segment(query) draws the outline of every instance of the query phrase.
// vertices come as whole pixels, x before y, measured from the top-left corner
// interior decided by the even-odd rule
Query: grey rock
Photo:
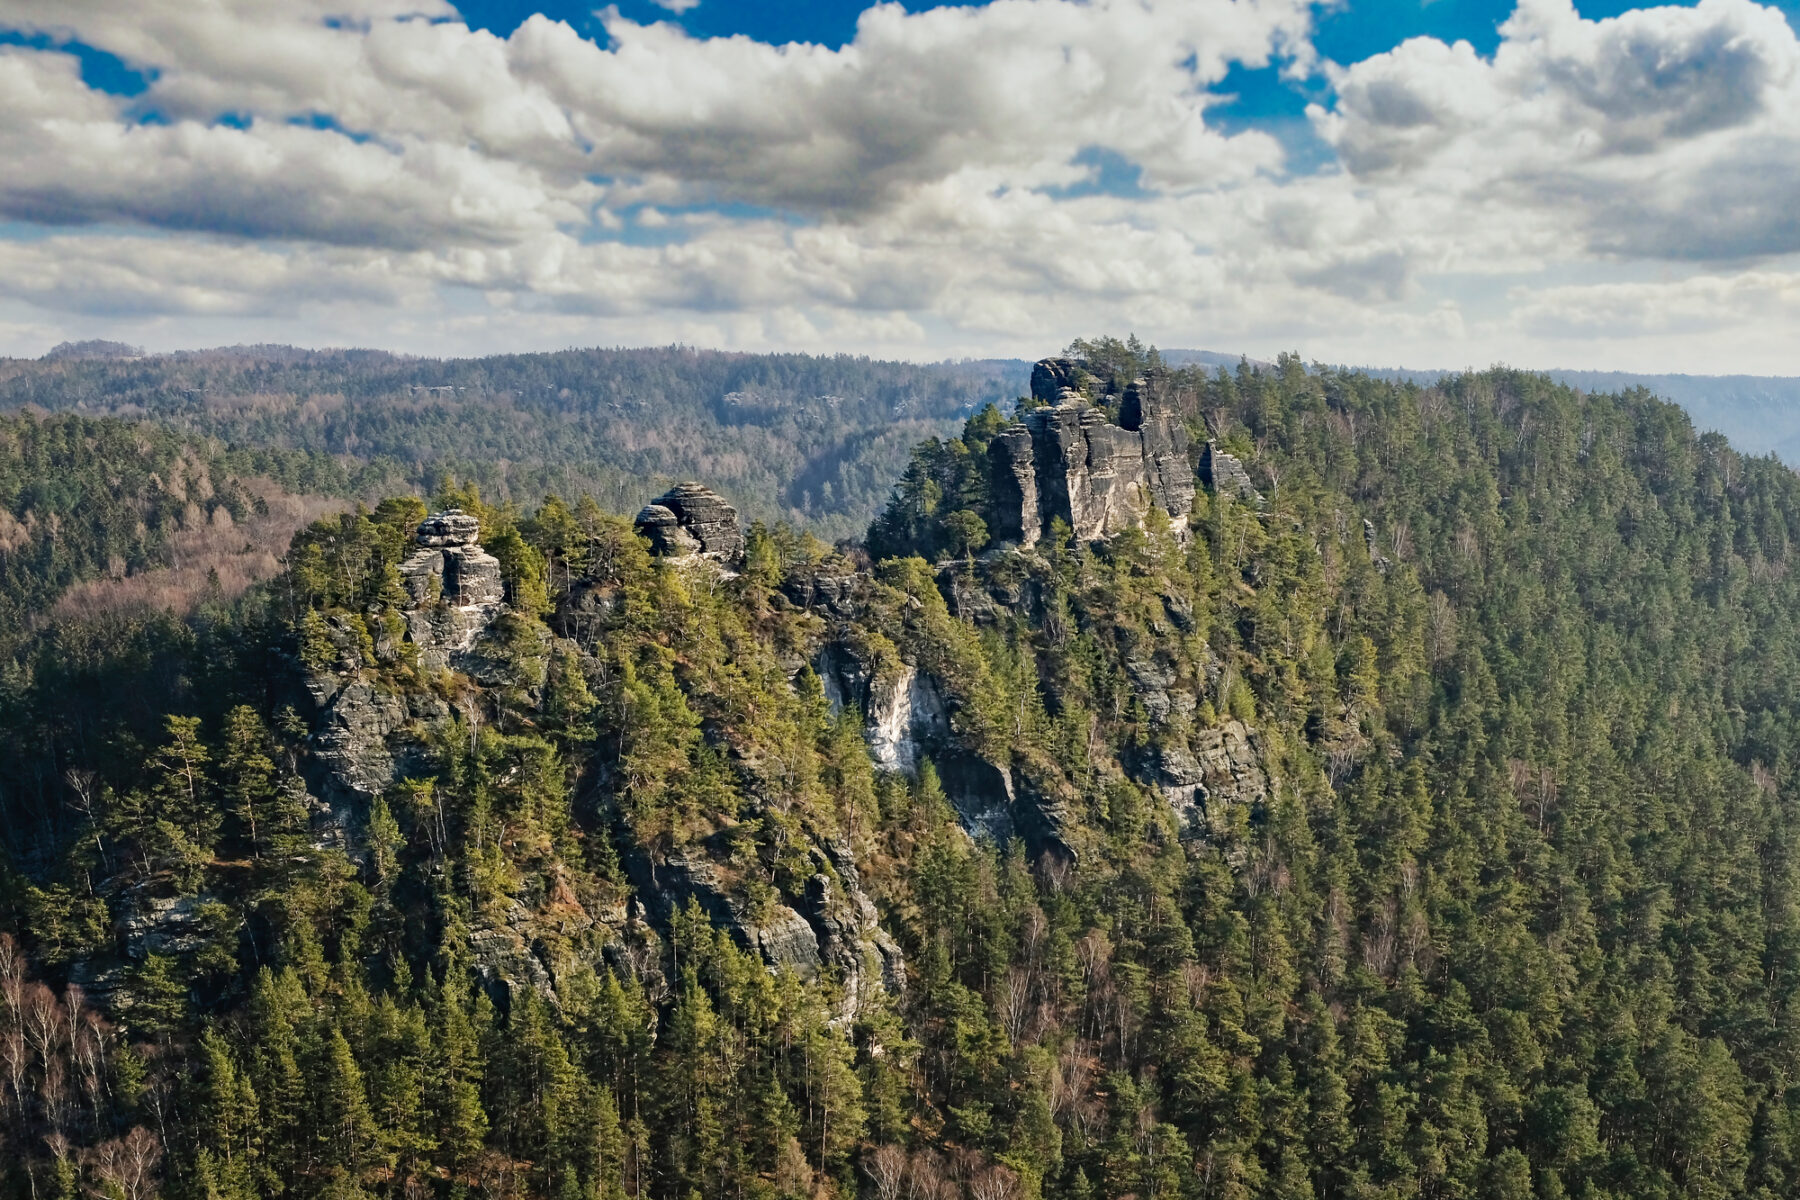
[[[1195,476],[1188,460],[1190,440],[1186,427],[1163,399],[1166,379],[1158,373],[1135,381],[1127,388],[1122,401],[1120,423],[1123,428],[1139,433],[1143,446],[1145,479],[1153,501],[1174,519],[1192,512],[1195,489]]]
[[[417,540],[420,545],[434,548],[466,546],[476,544],[479,534],[479,521],[475,516],[458,509],[449,509],[430,515],[417,529]]]
[[[994,510],[998,518],[993,537],[996,542],[1013,542],[1026,547],[1036,544],[1042,533],[1032,434],[1025,424],[1015,424],[996,435],[989,443]]]
[[[457,509],[432,515],[418,527],[418,547],[397,569],[410,600],[404,612],[409,638],[419,648],[421,665],[428,670],[440,670],[459,664],[454,660],[470,651],[504,611],[504,588],[499,561],[478,545],[479,525],[474,517]]]
[[[397,762],[388,742],[388,736],[402,729],[408,721],[407,705],[400,697],[381,690],[363,679],[353,679],[341,686],[315,726],[311,744],[316,785],[333,812],[358,809],[392,785],[398,776]]]
[[[635,527],[649,540],[653,553],[666,557],[679,557],[700,553],[700,542],[682,527],[679,519],[671,509],[659,503],[651,503],[640,510],[634,520]]]
[[[1362,521],[1365,543],[1372,565],[1384,574],[1390,570],[1392,565],[1391,561],[1380,552],[1376,529],[1372,521],[1366,518]]]
[[[1034,371],[1034,394],[1049,400],[1053,384],[1058,389],[1051,405],[1026,412],[1023,421],[993,438],[988,449],[994,488],[995,537],[998,542],[1030,546],[1047,533],[1055,519],[1067,523],[1078,541],[1097,541],[1141,524],[1152,503],[1164,509],[1180,530],[1192,509],[1194,487],[1186,461],[1188,439],[1184,427],[1165,406],[1156,380],[1136,380],[1121,403],[1122,425],[1111,424],[1105,412],[1062,384],[1073,368],[1066,360],[1044,360]]]
[[[880,768],[916,776],[920,762],[927,756],[929,748],[946,740],[950,731],[947,706],[935,681],[908,664],[890,678],[876,678],[869,687],[866,707],[867,735],[872,757]]]
[[[1063,358],[1047,358],[1036,363],[1033,368],[1030,385],[1032,397],[1053,405],[1059,403],[1064,392],[1077,390],[1082,372],[1081,365],[1074,360]]]
[[[1016,796],[1011,772],[976,755],[960,752],[945,752],[935,761],[941,785],[963,828],[973,837],[988,839],[1003,847],[1019,832],[1014,812]]]
[[[212,898],[203,894],[172,898],[136,898],[128,910],[114,925],[128,959],[142,960],[149,954],[188,954],[203,948],[206,940],[206,929],[200,908]]]
[[[1173,715],[1184,715],[1197,709],[1197,699],[1191,690],[1178,688],[1179,678],[1173,667],[1157,659],[1140,657],[1127,660],[1124,665],[1134,693],[1153,722],[1165,722]]]
[[[1155,757],[1153,778],[1179,818],[1186,836],[1203,836],[1216,829],[1231,806],[1264,804],[1270,795],[1270,786],[1257,733],[1233,718],[1218,727],[1194,732],[1188,745],[1166,745]]]
[[[638,513],[637,524],[660,553],[675,557],[695,552],[729,567],[741,562],[744,549],[744,536],[739,524],[737,510],[714,492],[698,483],[686,482],[674,486]],[[697,549],[688,548],[686,539],[691,539]],[[669,524],[663,513],[673,518],[673,525]]]
[[[1217,495],[1227,495],[1260,507],[1264,500],[1241,463],[1235,456],[1218,449],[1214,442],[1208,441],[1202,449],[1198,471],[1201,481]]]
[[[834,617],[851,618],[858,612],[858,594],[865,577],[847,557],[833,553],[795,571],[783,580],[781,591],[796,605],[807,610],[822,610]]]

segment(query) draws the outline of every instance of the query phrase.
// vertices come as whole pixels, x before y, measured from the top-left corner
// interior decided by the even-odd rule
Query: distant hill
[[[1540,371],[1556,382],[1591,393],[1617,394],[1641,387],[1686,409],[1699,430],[1724,433],[1737,448],[1755,454],[1774,454],[1791,466],[1800,467],[1800,377],[1735,375],[1643,374],[1556,368]],[[1389,381],[1431,384],[1464,372],[1451,370],[1356,366],[1347,368]],[[1169,364],[1235,367],[1241,356],[1211,351],[1175,349],[1160,352]],[[1253,366],[1262,365],[1257,359],[1249,359]]]
[[[142,357],[145,353],[142,348],[114,341],[100,340],[86,340],[77,342],[65,341],[54,347],[43,355],[43,360],[50,361],[85,359],[129,359]]]
[[[687,348],[593,349],[448,360],[409,357],[368,350],[307,350],[281,346],[252,346],[137,357],[65,346],[38,360],[0,360],[0,411],[31,405],[47,410],[145,419],[237,444],[336,456],[360,476],[378,475],[386,486],[431,490],[446,475],[476,482],[490,499],[535,503],[544,493],[590,494],[610,508],[628,511],[668,482],[699,477],[729,497],[748,517],[786,520],[833,538],[861,532],[884,501],[912,446],[924,437],[953,433],[970,414],[991,401],[1006,407],[1027,389],[1030,365],[1016,359],[915,364],[858,357],[728,353]]]

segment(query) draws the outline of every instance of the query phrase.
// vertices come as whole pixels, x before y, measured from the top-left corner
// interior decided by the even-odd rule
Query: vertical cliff
[[[1025,412],[1020,422],[994,436],[988,448],[996,540],[1027,546],[1037,543],[1060,518],[1080,541],[1101,540],[1140,524],[1153,504],[1179,523],[1192,511],[1194,488],[1186,429],[1165,404],[1159,378],[1133,380],[1120,399],[1118,423],[1074,386],[1082,378],[1078,365],[1068,360],[1044,360],[1033,371],[1033,396],[1045,404]]]

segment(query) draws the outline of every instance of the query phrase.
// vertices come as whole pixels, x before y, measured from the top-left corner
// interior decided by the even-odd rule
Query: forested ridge
[[[1078,342],[1087,397],[1114,412],[1124,384],[1147,372],[1192,430],[1246,463],[1263,503],[1201,491],[1184,530],[1159,513],[1109,542],[990,545],[987,442],[1013,415],[996,408],[916,448],[864,549],[758,521],[739,564],[660,558],[592,493],[527,509],[465,482],[431,498],[474,515],[504,581],[505,609],[440,671],[418,642],[447,601],[401,573],[428,505],[402,496],[303,529],[279,577],[180,617],[144,609],[51,623],[21,639],[0,680],[0,1188],[17,1197],[726,1197],[1024,1198],[1783,1197],[1800,1194],[1800,925],[1794,748],[1800,711],[1800,479],[1773,459],[1745,457],[1646,392],[1593,396],[1500,370],[1420,387],[1301,367],[1169,370],[1136,344]],[[8,495],[51,487],[33,450]]]
[[[988,402],[1010,402],[1023,388],[1022,364],[1003,362],[922,365],[840,356],[729,353],[685,348],[589,350],[438,360],[367,351],[311,351],[268,345],[148,356],[82,354],[79,345],[68,355],[0,362],[0,410],[31,404],[53,411],[152,419],[179,430],[247,446],[334,456],[374,487],[431,491],[445,474],[477,482],[491,496],[533,505],[550,491],[625,508],[644,490],[684,478],[705,478],[756,517],[807,525],[826,538],[858,534],[878,507],[917,439],[953,430],[963,417]]]

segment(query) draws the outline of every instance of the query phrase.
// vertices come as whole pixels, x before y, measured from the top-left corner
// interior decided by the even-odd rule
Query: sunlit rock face
[[[1141,524],[1153,504],[1163,509],[1180,527],[1193,508],[1194,484],[1187,458],[1189,440],[1185,428],[1162,401],[1159,380],[1144,378],[1132,382],[1121,399],[1118,425],[1076,389],[1081,370],[1071,360],[1049,359],[1034,367],[1032,393],[1046,404],[1025,414],[1021,422],[995,436],[989,446],[998,540],[1030,547],[1047,534],[1056,519],[1067,523],[1077,541],[1097,541]]]
[[[461,510],[453,509],[431,515],[417,528],[417,548],[399,565],[399,574],[410,599],[405,614],[411,640],[419,648],[421,664],[432,671],[450,667],[452,656],[468,651],[504,610],[504,590],[499,561],[480,547],[478,518]]]
[[[716,493],[696,482],[685,482],[677,485],[644,507],[637,515],[634,525],[648,538],[655,553],[667,557],[682,557],[696,554],[727,567],[734,567],[741,562],[744,550],[744,538],[736,509]]]

